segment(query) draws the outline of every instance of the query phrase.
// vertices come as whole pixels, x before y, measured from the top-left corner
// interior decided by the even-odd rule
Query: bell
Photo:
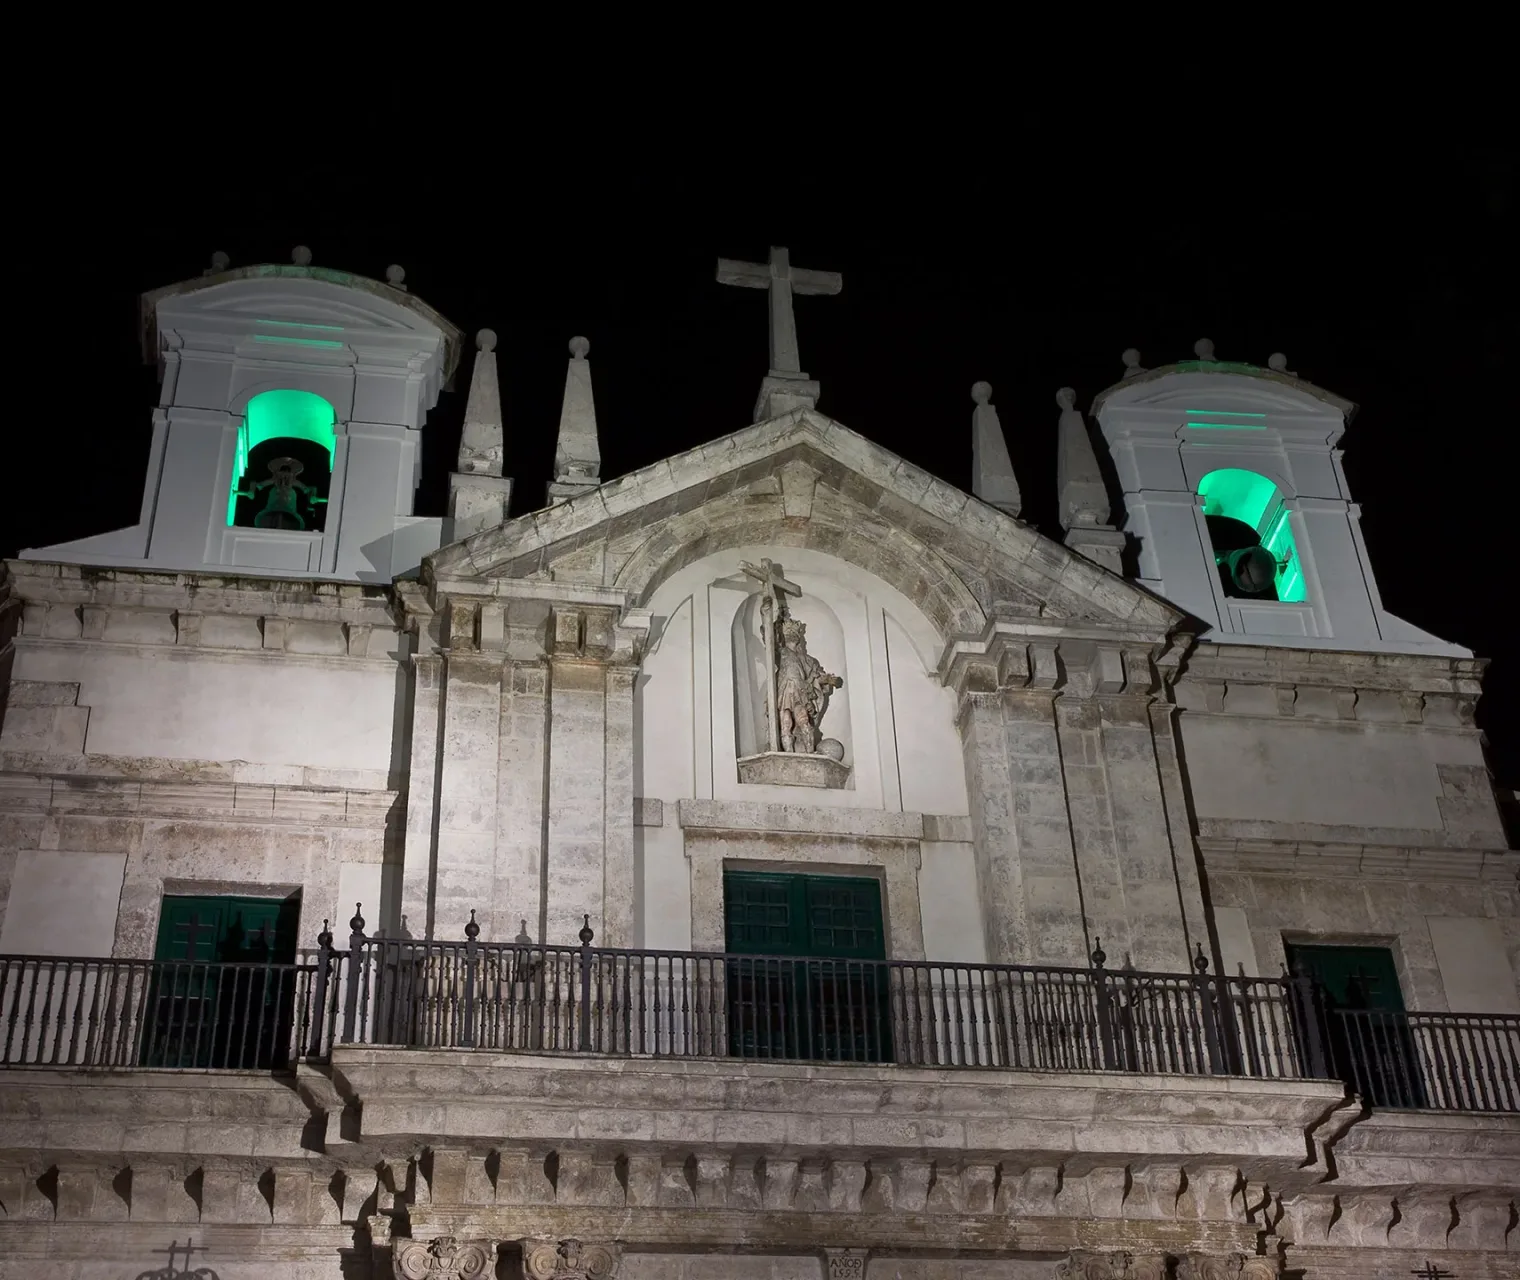
[[[1271,552],[1261,545],[1259,532],[1244,521],[1221,515],[1206,515],[1206,521],[1224,591],[1227,597],[1266,600],[1277,600],[1276,580],[1279,563]]]

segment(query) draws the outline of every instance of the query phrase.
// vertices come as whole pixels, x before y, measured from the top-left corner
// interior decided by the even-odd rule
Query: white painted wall
[[[96,645],[21,646],[16,655],[13,679],[79,683],[79,706],[89,708],[86,754],[290,765],[378,773],[380,786],[391,767],[398,683],[395,667],[388,663],[331,663],[282,655],[283,659],[176,651],[153,653]]]
[[[1441,783],[1436,770],[1438,764],[1482,765],[1481,748],[1474,735],[1435,732],[1415,726],[1274,720],[1244,716],[1211,716],[1188,712],[1179,718],[1195,812],[1199,817],[1297,824],[1341,825],[1370,828],[1442,830]]]
[[[1510,965],[1501,923],[1497,919],[1429,916],[1427,922],[1449,1009],[1458,1012],[1520,1014],[1520,988]]]
[[[127,854],[47,850],[18,852],[0,935],[0,954],[106,957],[111,956]]]
[[[922,861],[919,873],[919,892],[924,951],[926,959],[970,963],[986,963],[988,959],[978,892],[974,847],[971,843],[925,841],[920,845]]]

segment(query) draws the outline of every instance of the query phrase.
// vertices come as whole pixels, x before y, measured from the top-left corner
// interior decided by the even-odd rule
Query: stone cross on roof
[[[770,366],[756,406],[756,422],[801,407],[815,406],[820,388],[801,370],[793,306],[793,294],[838,294],[843,287],[840,273],[791,267],[787,248],[773,246],[766,265],[719,258],[715,277],[719,283],[769,290],[770,318],[769,340]]]

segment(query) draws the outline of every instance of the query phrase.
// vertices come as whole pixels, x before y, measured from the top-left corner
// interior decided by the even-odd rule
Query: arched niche
[[[1278,483],[1258,472],[1241,468],[1219,468],[1204,474],[1197,487],[1225,594],[1234,597],[1250,597],[1237,586],[1229,565],[1253,545],[1266,549],[1276,563],[1270,590],[1257,597],[1289,602],[1303,602],[1308,593],[1293,531],[1290,508]]]
[[[917,604],[885,581],[858,566],[811,549],[747,545],[708,554],[667,577],[646,601],[655,618],[654,637],[641,669],[635,693],[635,794],[670,804],[685,799],[752,801],[965,815],[969,810],[953,694],[937,680],[936,665],[944,640]],[[851,782],[844,790],[740,784],[736,765],[742,748],[758,739],[766,721],[756,693],[763,664],[750,645],[759,643],[755,600],[741,565],[772,559],[803,592],[787,601],[792,614],[808,624],[808,648],[828,670],[846,680],[831,700],[822,733],[845,744]]]
[[[736,609],[730,629],[735,703],[735,748],[739,758],[770,750],[768,727],[769,710],[765,693],[767,652],[761,624],[761,596],[753,593]],[[808,652],[831,674],[844,678],[844,684],[831,695],[821,728],[821,737],[835,739],[844,746],[842,761],[852,772],[845,788],[853,787],[853,722],[851,707],[852,686],[844,630],[834,610],[817,594],[788,598],[788,615],[805,625]]]
[[[237,435],[227,510],[227,526],[312,531],[323,530],[336,450],[336,415],[331,402],[313,392],[289,388],[264,391],[248,400]]]

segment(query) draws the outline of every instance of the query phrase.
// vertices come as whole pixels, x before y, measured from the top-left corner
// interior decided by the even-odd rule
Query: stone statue
[[[776,701],[780,751],[813,754],[818,752],[822,719],[833,691],[843,686],[842,678],[824,671],[820,663],[807,652],[804,623],[784,615],[779,628],[780,645],[776,657]]]
[[[282,457],[269,462],[270,479],[254,483],[248,490],[240,491],[240,496],[254,498],[261,490],[270,489],[264,508],[255,515],[254,525],[259,528],[305,530],[306,524],[298,509],[299,501],[303,494],[312,505],[325,502],[315,487],[300,482],[297,478],[304,468],[298,459]]]

